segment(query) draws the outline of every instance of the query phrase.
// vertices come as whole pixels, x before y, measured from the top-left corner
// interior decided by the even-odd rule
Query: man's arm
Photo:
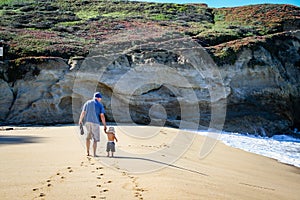
[[[102,113],[101,112],[100,116],[102,123],[104,127],[104,128],[105,133],[107,129],[106,124],[105,115]]]
[[[79,119],[79,124],[82,124],[82,121],[84,117],[86,112],[84,111],[82,111]]]

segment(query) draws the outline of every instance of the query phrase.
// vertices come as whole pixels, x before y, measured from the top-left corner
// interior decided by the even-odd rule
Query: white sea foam
[[[217,139],[221,141],[227,145],[232,147],[241,149],[250,152],[254,153],[275,159],[280,162],[296,166],[296,167],[300,167],[300,139],[294,138],[290,136],[284,135],[276,135],[270,138],[251,135],[246,135],[235,133],[229,133],[223,132],[225,133],[220,134]],[[207,135],[207,132],[197,132],[202,135]]]

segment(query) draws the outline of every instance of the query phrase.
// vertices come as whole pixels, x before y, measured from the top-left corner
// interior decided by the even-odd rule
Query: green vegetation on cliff
[[[34,0],[1,0],[0,5],[0,38],[5,46],[5,59],[13,59],[30,56],[56,56],[67,58],[74,56],[86,56],[90,48],[102,41],[109,40],[112,35],[136,28],[145,27],[159,27],[190,36],[207,49],[218,63],[227,63],[234,62],[236,53],[245,45],[261,40],[265,37],[269,38],[287,31],[299,29],[300,25],[300,8],[292,5],[267,4],[228,8],[212,9],[203,4],[170,4],[109,0],[44,0],[40,1]]]

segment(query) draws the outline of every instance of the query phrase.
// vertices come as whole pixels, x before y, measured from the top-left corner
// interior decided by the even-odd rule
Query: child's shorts
[[[115,143],[113,142],[109,142],[111,141],[107,142],[107,146],[106,150],[107,152],[112,151],[110,152],[115,152]]]

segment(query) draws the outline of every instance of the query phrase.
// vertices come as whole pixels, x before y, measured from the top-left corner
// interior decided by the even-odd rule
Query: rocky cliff
[[[94,44],[87,43],[86,47],[75,45],[75,40],[70,41],[77,48],[65,49],[61,54],[57,51],[51,53],[48,47],[40,52],[25,52],[24,48],[18,51],[14,45],[14,40],[7,37],[7,26],[2,25],[2,35],[9,50],[5,51],[7,57],[0,63],[0,110],[0,124],[56,124],[77,122],[81,106],[96,91],[101,91],[108,121],[157,125],[167,125],[184,128],[210,128],[271,136],[275,134],[291,133],[294,128],[300,128],[300,44],[299,17],[299,8],[287,6],[283,9],[293,9],[295,20],[275,21],[270,30],[263,34],[253,33],[259,29],[244,30],[240,27],[228,27],[232,30],[238,30],[240,35],[210,35],[196,30],[191,18],[181,14],[176,29],[170,27],[174,25],[167,20],[150,22],[145,25],[132,27],[122,21],[112,22],[116,31],[112,34],[108,33]],[[206,11],[197,20],[215,24],[216,16],[232,17],[226,9],[213,10],[202,6]],[[21,29],[14,27],[13,32],[22,34]],[[184,9],[191,9],[200,5],[190,5]],[[53,7],[46,12],[57,11],[57,7]],[[188,26],[184,35],[180,28]],[[65,41],[62,41],[58,49],[62,48]],[[99,19],[90,20],[91,24]],[[89,51],[83,51],[87,46]],[[134,23],[140,23],[137,19]]]

